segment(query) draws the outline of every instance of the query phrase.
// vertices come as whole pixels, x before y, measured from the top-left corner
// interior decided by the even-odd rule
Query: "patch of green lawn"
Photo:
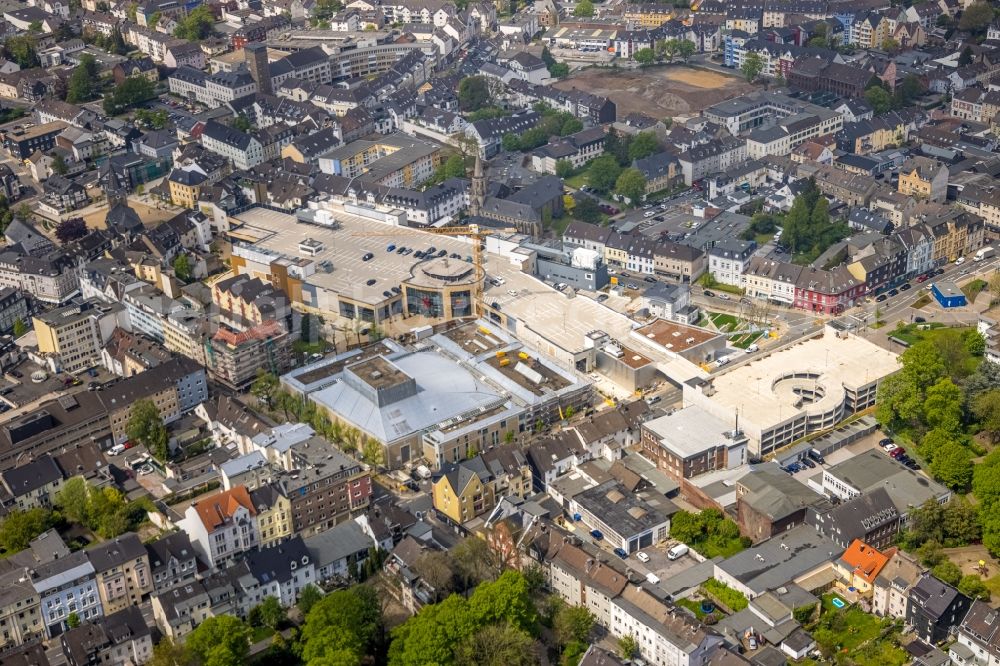
[[[730,337],[729,343],[738,348],[745,349],[758,340],[763,334],[762,330],[755,332],[739,336]]]
[[[980,279],[974,279],[961,288],[967,299],[968,303],[974,302],[979,293],[985,289],[987,285],[987,281]]]
[[[908,324],[893,331],[892,336],[912,345],[924,340],[933,340],[941,335],[944,330],[951,330],[940,322],[931,322],[923,324]],[[961,332],[970,327],[956,327]]]
[[[724,313],[709,313],[708,318],[717,327],[719,331],[731,331],[736,330],[736,328],[740,322],[738,318],[732,315]]]
[[[579,189],[585,185],[587,185],[587,176],[586,172],[582,172],[566,178],[565,177],[564,182],[566,185],[575,189]]]

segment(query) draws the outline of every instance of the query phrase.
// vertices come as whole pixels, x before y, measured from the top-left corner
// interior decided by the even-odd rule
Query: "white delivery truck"
[[[978,262],[985,259],[993,257],[995,255],[995,251],[993,247],[988,246],[982,248],[977,251],[973,259]]]

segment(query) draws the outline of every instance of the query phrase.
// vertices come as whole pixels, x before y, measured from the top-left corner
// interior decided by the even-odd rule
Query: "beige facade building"
[[[109,615],[128,607],[139,605],[144,597],[153,591],[153,581],[147,551],[135,533],[128,533],[104,543],[88,552],[91,563],[94,567],[97,585],[105,615]]]

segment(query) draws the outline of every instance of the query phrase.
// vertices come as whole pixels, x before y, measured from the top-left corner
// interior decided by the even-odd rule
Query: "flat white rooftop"
[[[320,268],[305,280],[308,284],[366,303],[377,304],[388,299],[383,293],[410,278],[415,266],[422,262],[412,254],[404,255],[385,251],[389,245],[423,250],[432,246],[463,258],[448,261],[462,261],[473,252],[467,238],[431,234],[417,229],[384,224],[338,210],[334,214],[339,226],[327,227],[299,222],[293,215],[256,206],[231,218],[234,224],[243,224],[231,234],[256,247],[273,252],[290,259],[308,259],[319,265],[326,260],[333,264],[330,273]],[[323,244],[324,249],[313,256],[302,253],[298,245],[308,238]],[[374,255],[369,261],[362,261],[368,251]],[[371,279],[376,280],[373,285],[366,284]]]
[[[822,337],[809,339],[769,355],[759,357],[747,364],[715,376],[712,383],[715,391],[710,400],[723,408],[764,426],[786,420],[805,408],[796,404],[805,391],[811,393],[814,399],[806,407],[811,411],[825,411],[842,402],[845,388],[855,390],[887,376],[900,368],[897,355],[853,334],[841,338],[831,330],[827,329]]]

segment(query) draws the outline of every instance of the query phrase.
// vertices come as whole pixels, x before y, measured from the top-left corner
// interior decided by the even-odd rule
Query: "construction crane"
[[[400,235],[416,235],[425,233],[429,234],[451,236],[467,236],[473,239],[473,265],[476,273],[476,277],[473,287],[472,300],[477,306],[482,303],[485,275],[485,270],[483,259],[482,241],[485,237],[499,233],[519,233],[518,229],[514,227],[503,227],[499,228],[487,227],[481,227],[475,223],[470,225],[419,229],[410,227],[392,227],[386,231],[366,232],[359,232],[352,235],[357,236],[385,236],[396,237]]]

